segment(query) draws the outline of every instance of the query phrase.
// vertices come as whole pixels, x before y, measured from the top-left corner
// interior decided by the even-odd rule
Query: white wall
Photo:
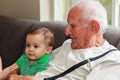
[[[40,20],[40,5],[38,4],[40,4],[39,0],[0,0],[0,16],[4,15],[2,16],[8,16],[18,18],[24,18],[31,19]]]
[[[70,6],[69,5],[70,1],[69,3],[70,0],[54,0],[54,20],[62,20],[60,21],[66,20],[67,14],[69,10]]]
[[[54,20],[54,0],[40,0],[40,20],[43,21]]]

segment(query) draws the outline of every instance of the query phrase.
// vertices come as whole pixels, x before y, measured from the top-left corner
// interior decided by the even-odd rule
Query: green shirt
[[[51,58],[49,54],[46,54],[37,61],[31,64],[30,63],[28,58],[24,53],[16,62],[16,63],[20,69],[20,74],[24,76],[25,75],[29,75],[33,76],[34,75],[38,72],[40,72],[47,69],[48,65],[51,60]]]

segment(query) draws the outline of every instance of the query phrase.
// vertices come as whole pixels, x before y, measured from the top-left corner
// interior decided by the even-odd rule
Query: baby
[[[7,79],[10,73],[17,69],[20,69],[20,75],[26,76],[24,75],[29,75],[33,76],[34,75],[38,72],[40,72],[47,69],[48,65],[48,64],[51,60],[50,54],[52,50],[53,46],[54,39],[54,35],[48,28],[42,27],[35,27],[27,34],[26,39],[26,44],[25,53],[12,65],[4,69],[0,74],[0,80],[2,80]]]

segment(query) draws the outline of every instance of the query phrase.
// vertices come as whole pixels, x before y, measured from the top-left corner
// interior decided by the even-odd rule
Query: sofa
[[[64,33],[66,25],[67,25],[67,23],[63,21],[43,21],[41,22],[36,20],[28,19],[19,19],[6,16],[0,16],[0,55],[2,58],[3,64],[3,68],[4,68],[11,65],[12,64],[21,56],[24,51],[25,47],[25,40],[27,32],[33,27],[37,26],[46,27],[50,29],[54,32],[55,36],[54,46],[53,49],[55,49],[62,45],[63,42],[67,39],[69,38],[67,37],[66,37]],[[120,28],[109,27],[104,35],[104,38],[109,41],[109,43],[113,45],[119,49],[120,49]]]

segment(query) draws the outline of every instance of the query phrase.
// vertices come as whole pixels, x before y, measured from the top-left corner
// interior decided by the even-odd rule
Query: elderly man
[[[98,70],[104,69],[105,66],[108,66],[112,64],[120,63],[120,51],[114,49],[116,49],[116,48],[108,43],[103,37],[103,33],[104,33],[108,26],[107,21],[107,15],[106,11],[102,5],[100,4],[98,0],[81,0],[74,6],[73,6],[69,12],[67,20],[68,24],[66,27],[66,29],[65,34],[71,38],[63,43],[63,44],[56,53],[57,53],[55,57],[50,63],[50,65],[48,69],[42,72],[37,73],[35,76],[23,76],[25,77],[17,76],[11,76],[10,80],[53,80],[57,78],[52,79],[44,79],[46,78],[54,76],[59,74],[65,71],[74,65],[85,60],[89,60],[87,61],[89,62],[79,67],[66,75],[60,77],[56,79],[59,80],[86,80],[86,79],[90,80],[94,80],[95,79],[91,76],[93,72],[95,72]],[[100,55],[103,55],[97,59],[95,61],[91,61],[90,58],[92,58]],[[99,78],[96,77],[96,80],[103,80],[102,78],[100,79],[99,75],[97,75]],[[101,54],[107,53],[108,54],[104,55]]]

